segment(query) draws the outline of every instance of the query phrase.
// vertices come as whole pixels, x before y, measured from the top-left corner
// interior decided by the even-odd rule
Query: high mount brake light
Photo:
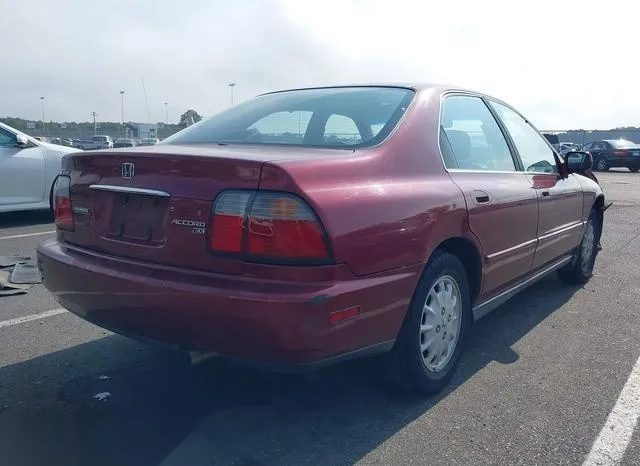
[[[61,175],[56,179],[53,189],[53,204],[55,223],[58,229],[67,230],[73,230],[74,226],[70,196],[70,177]]]
[[[326,263],[331,259],[324,229],[311,207],[303,200],[294,194],[265,191],[256,191],[229,190],[221,193],[214,203],[209,230],[209,245],[213,252],[218,254],[240,256],[249,261],[262,262],[307,263]]]

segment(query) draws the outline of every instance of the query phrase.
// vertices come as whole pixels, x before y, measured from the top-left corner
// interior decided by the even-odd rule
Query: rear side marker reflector
[[[360,314],[360,306],[353,306],[348,308],[330,313],[329,315],[330,323],[333,325],[337,324],[351,318],[355,317]]]

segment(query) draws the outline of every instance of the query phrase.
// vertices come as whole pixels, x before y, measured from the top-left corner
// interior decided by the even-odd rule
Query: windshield
[[[413,98],[414,91],[404,88],[380,87],[346,87],[289,91],[263,95],[195,124],[164,140],[160,144],[227,143],[241,144],[294,145],[333,148],[352,148],[376,145],[387,137],[398,123]]]
[[[618,149],[633,148],[638,146],[637,144],[631,141],[626,140],[622,139],[618,139],[620,140],[615,140],[609,141],[612,146],[616,149]]]

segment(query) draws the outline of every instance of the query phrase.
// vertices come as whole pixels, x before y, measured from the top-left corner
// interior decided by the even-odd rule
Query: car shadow
[[[223,464],[246,465],[289,464],[353,464],[454,392],[475,374],[493,361],[509,365],[520,357],[511,347],[568,301],[579,288],[562,285],[553,275],[522,293],[475,325],[460,367],[449,387],[439,395],[426,399],[394,392],[381,383],[378,358],[350,362],[316,373],[294,376],[273,375],[240,368],[218,360],[211,360],[192,367],[184,355],[142,345],[119,336],[113,335],[23,362],[0,368],[0,450],[4,462],[17,466],[43,464],[70,465],[196,465]],[[181,444],[196,428],[202,445]]]
[[[0,213],[0,228],[9,228],[33,226],[49,224],[53,223],[53,216],[50,210],[46,209],[45,210],[27,211]]]

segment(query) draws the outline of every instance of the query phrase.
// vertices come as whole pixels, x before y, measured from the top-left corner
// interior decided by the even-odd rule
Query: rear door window
[[[453,95],[446,97],[442,105],[441,122],[441,147],[447,168],[453,168],[488,171],[516,171],[515,164],[507,142],[498,124],[482,99],[475,96]],[[452,157],[448,157],[449,148]]]

